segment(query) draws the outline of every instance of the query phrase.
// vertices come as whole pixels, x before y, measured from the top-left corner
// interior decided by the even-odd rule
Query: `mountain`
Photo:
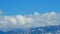
[[[49,26],[43,27],[32,28],[25,31],[26,34],[60,34],[60,26],[55,26],[57,25],[53,26]]]
[[[31,28],[26,30],[20,29],[15,29],[11,31],[5,32],[0,31],[0,34],[60,34],[60,24],[59,26],[55,25],[56,26],[51,26],[41,27]]]

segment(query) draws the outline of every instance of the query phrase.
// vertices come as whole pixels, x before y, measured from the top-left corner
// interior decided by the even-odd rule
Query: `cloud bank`
[[[22,15],[10,16],[0,16],[0,31],[4,31],[5,32],[10,30],[22,28],[23,29],[32,28],[37,27],[41,27],[54,25],[60,25],[60,14],[55,12],[45,13],[46,14],[41,14],[37,12],[35,12],[34,15]]]

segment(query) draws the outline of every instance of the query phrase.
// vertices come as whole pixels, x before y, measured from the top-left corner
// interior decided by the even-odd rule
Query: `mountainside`
[[[0,30],[0,34],[2,33],[5,34],[60,34],[60,26],[48,26],[44,27],[39,27],[27,29],[28,30],[16,29],[11,31],[5,32],[1,32]]]
[[[30,34],[60,34],[60,26],[45,26],[47,27],[42,27],[32,28],[26,31],[25,32],[25,33]]]

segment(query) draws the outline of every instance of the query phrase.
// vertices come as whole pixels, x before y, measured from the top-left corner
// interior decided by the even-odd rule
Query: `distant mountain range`
[[[16,29],[11,31],[5,32],[0,31],[0,34],[60,34],[60,24],[59,26],[55,25],[56,26],[52,26],[40,27],[32,28],[25,30],[20,29]]]

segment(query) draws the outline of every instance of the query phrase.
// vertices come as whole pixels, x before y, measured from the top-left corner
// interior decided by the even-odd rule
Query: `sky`
[[[54,11],[56,12],[60,12],[60,0],[0,0],[0,10],[2,10],[5,16],[6,15],[12,15],[23,14],[21,15],[28,14],[32,14],[37,11],[38,12],[42,14],[43,13]]]
[[[60,0],[0,0],[0,31],[6,32],[14,29],[21,29],[19,28],[23,29],[27,29],[37,27],[42,27],[56,25],[60,25],[60,20],[59,22],[60,18]]]

